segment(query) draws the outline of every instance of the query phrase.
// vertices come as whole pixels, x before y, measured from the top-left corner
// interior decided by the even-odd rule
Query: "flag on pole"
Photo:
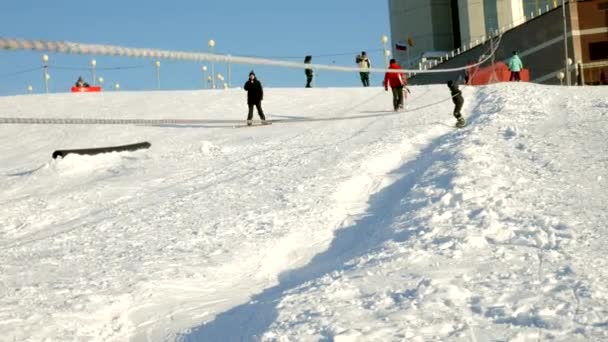
[[[402,51],[406,51],[407,49],[407,45],[405,43],[397,42],[395,45],[396,50]]]

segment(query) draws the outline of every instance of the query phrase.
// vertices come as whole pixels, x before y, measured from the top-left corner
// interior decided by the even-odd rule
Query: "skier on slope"
[[[257,110],[259,116],[262,121],[262,124],[266,124],[266,119],[263,111],[261,106],[261,102],[263,99],[263,88],[261,84],[257,79],[255,74],[253,70],[249,73],[249,79],[244,85],[244,90],[247,91],[248,114],[247,121],[247,125],[252,126],[253,110],[254,105]]]
[[[454,116],[457,120],[456,127],[464,127],[465,123],[465,120],[460,112],[462,108],[464,103],[464,99],[462,93],[459,89],[457,84],[451,80],[447,81],[447,85],[450,90],[452,97],[452,101],[455,105],[453,113]]]
[[[508,67],[510,71],[511,72],[509,81],[515,81],[519,82],[520,80],[520,72],[523,68],[523,64],[520,58],[517,53],[517,51],[513,51],[513,55],[510,59],[508,65]]]
[[[357,65],[359,66],[360,72],[360,76],[362,84],[365,87],[369,87],[369,77],[370,71],[369,73],[369,68],[371,68],[371,63],[365,51],[362,51],[360,55],[357,55],[355,60]]]
[[[389,84],[392,90],[393,100],[393,107],[396,112],[400,109],[403,109],[404,105],[404,97],[403,90],[407,83],[407,81],[405,73],[398,73],[386,72],[383,83],[386,91],[388,91]],[[395,59],[391,59],[389,65],[388,69],[395,70],[401,70],[401,67],[397,63]]]
[[[305,70],[306,80],[307,80],[305,88],[311,88],[311,84],[314,76],[313,69],[311,68],[306,68]],[[308,55],[306,57],[305,55],[304,63],[307,64],[311,64],[312,58],[312,56]]]

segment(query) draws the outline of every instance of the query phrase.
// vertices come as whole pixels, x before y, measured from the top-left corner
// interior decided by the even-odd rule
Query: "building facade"
[[[427,0],[389,0],[389,10],[391,33],[393,46],[398,43],[413,43],[404,53],[397,53],[396,57],[405,65],[413,65],[427,52],[450,51],[473,42],[483,40],[491,33],[510,24],[523,22],[525,17],[524,13],[533,12],[555,0]]]
[[[437,68],[451,68],[463,66],[479,58],[489,47],[480,45],[476,48],[472,48],[477,41],[482,42],[500,32],[502,37],[500,46],[496,52],[495,61],[506,61],[516,49],[524,59],[524,65],[530,69],[531,82],[560,84],[556,76],[560,71],[569,72],[574,83],[596,84],[601,82],[601,74],[608,75],[608,0],[588,0],[566,1],[565,19],[560,1],[549,0],[389,0],[391,27],[391,38],[393,43],[411,40],[407,50],[393,51],[394,56],[401,64],[410,68],[416,68],[421,57],[428,51],[457,51],[448,61],[438,64]],[[434,78],[433,73],[418,78],[426,84]],[[573,63],[567,71],[566,55]],[[564,23],[567,35],[564,40]]]

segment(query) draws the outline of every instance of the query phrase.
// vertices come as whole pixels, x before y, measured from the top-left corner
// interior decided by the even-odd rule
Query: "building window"
[[[608,41],[599,41],[601,42],[597,42],[589,43],[589,52],[590,60],[599,60],[608,59]]]

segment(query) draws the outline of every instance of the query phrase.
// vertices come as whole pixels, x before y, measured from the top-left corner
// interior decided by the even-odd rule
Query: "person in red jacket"
[[[403,92],[404,88],[407,83],[406,77],[405,73],[386,72],[383,83],[383,84],[387,92],[390,85],[392,91],[393,99],[393,107],[396,112],[401,108],[403,108],[403,103],[404,99]],[[397,63],[395,59],[391,59],[389,65],[388,69],[393,70],[401,70],[401,67]]]

